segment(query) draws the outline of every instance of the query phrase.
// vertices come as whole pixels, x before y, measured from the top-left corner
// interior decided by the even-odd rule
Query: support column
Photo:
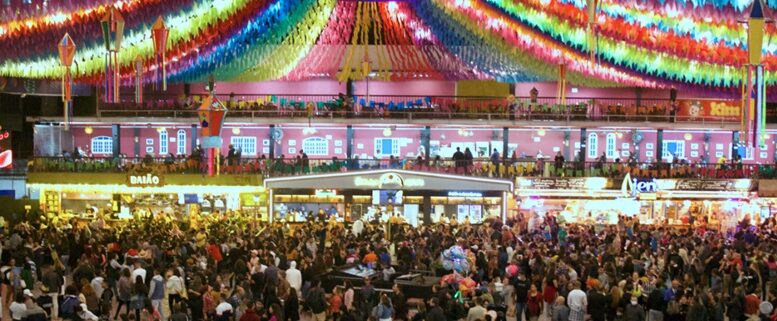
[[[191,135],[190,149],[191,151],[195,151],[197,149],[198,145],[197,141],[198,139],[198,134],[197,125],[191,125]]]
[[[663,156],[663,129],[658,129],[657,131],[656,150],[655,161],[661,160],[663,159],[662,154]]]
[[[423,215],[422,222],[427,225],[432,224],[431,217],[432,206],[431,201],[431,196],[429,195],[424,195],[423,198],[423,205],[422,209]]]
[[[509,139],[509,128],[507,127],[503,127],[503,139],[502,154],[503,160],[509,160],[511,155],[508,155]]]
[[[573,150],[573,142],[571,142],[571,131],[568,127],[564,131],[564,142],[566,146],[565,147],[563,151],[563,153],[564,159],[568,159],[567,160],[571,159],[570,155],[572,150]],[[549,159],[553,160],[556,154],[551,151],[549,155]]]
[[[269,159],[275,160],[275,157],[276,142],[273,134],[275,130],[275,125],[269,125],[269,138],[270,140]]]
[[[431,131],[431,127],[429,126],[425,126],[422,130],[421,141],[421,145],[424,149],[424,156],[426,160],[431,160],[430,150],[431,148],[430,143]]]
[[[353,215],[353,194],[347,191],[343,193],[345,207],[344,208],[344,219],[348,222],[354,222]],[[347,216],[346,218],[345,216],[346,214]]]
[[[121,152],[121,133],[120,135],[121,126],[118,124],[113,124],[112,127],[112,139],[113,143],[112,148],[113,148],[112,152],[113,158],[117,158],[120,156]]]
[[[733,159],[735,155],[739,152],[740,134],[740,132],[736,130],[732,131],[732,135],[731,154],[729,158]],[[717,157],[713,160],[717,161]]]
[[[134,143],[134,153],[133,157],[142,157],[144,156],[140,154],[141,149],[140,144],[140,128],[135,127],[134,129],[133,127]]]
[[[582,157],[582,161],[585,162],[587,151],[586,145],[587,143],[587,128],[581,128],[580,149],[580,150],[577,154],[573,156],[572,160],[576,161],[578,157]]]
[[[353,148],[354,132],[352,125],[347,125],[346,130],[346,158],[350,160],[354,158],[353,152]]]

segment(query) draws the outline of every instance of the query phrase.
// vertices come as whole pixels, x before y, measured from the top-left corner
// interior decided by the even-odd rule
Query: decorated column
[[[105,68],[105,101],[115,103],[119,102],[119,84],[120,76],[119,53],[123,36],[123,31],[125,22],[119,11],[115,8],[111,7],[101,20],[101,26],[103,34],[104,46],[106,51]]]
[[[218,173],[218,157],[219,151],[222,145],[221,131],[227,110],[225,106],[217,99],[212,91],[210,95],[204,99],[202,104],[198,110],[199,120],[200,124],[201,142],[202,148],[207,152],[207,167],[209,176],[213,176]]]
[[[62,98],[64,105],[64,116],[65,130],[69,130],[70,120],[70,115],[72,112],[72,76],[70,68],[73,62],[76,47],[71,38],[67,32],[58,44],[58,51],[60,60],[60,64],[65,68],[62,79]]]

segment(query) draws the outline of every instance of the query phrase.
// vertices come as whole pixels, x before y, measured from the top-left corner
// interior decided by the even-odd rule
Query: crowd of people
[[[621,218],[618,224],[606,226],[569,225],[549,216],[531,225],[519,216],[505,224],[494,220],[483,224],[440,224],[415,228],[408,225],[355,221],[352,225],[315,219],[296,225],[278,222],[268,225],[240,216],[191,217],[185,221],[160,214],[126,221],[107,222],[99,217],[92,221],[59,221],[56,217],[36,216],[10,222],[2,231],[2,311],[15,320],[120,320],[359,321],[363,320],[466,321],[647,321],[756,321],[777,320],[772,308],[777,298],[777,220],[770,218],[754,226],[746,217],[735,230],[679,229],[642,225],[634,219]],[[422,269],[443,277],[433,288],[431,297],[417,297],[417,293],[404,293],[400,286],[380,291],[368,280],[358,288],[347,282],[328,291],[321,284],[335,267],[361,263],[383,273],[385,279]],[[452,268],[443,262],[444,253],[455,246],[466,250],[467,269]]]

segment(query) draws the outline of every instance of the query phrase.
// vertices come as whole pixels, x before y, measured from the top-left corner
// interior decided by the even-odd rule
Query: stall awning
[[[384,170],[360,171],[315,175],[307,175],[290,177],[270,178],[264,181],[265,187],[271,189],[351,189],[362,190],[387,189],[442,191],[496,191],[513,192],[513,182],[508,180],[484,178],[414,171],[386,169]]]

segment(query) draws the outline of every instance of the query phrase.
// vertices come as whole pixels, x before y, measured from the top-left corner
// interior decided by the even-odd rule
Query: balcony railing
[[[538,97],[533,103],[529,97],[520,97],[511,102],[502,97],[419,96],[357,96],[349,103],[341,97],[329,95],[216,95],[230,110],[229,117],[257,119],[274,117],[285,118],[359,118],[374,119],[379,118],[398,119],[517,120],[594,121],[621,122],[625,121],[646,122],[678,122],[729,123],[735,120],[717,117],[675,115],[669,99],[647,99],[641,100],[609,98],[578,98],[568,99],[566,104],[558,105],[554,97]],[[203,96],[191,96],[171,97],[167,96],[153,97],[141,104],[137,104],[129,97],[118,103],[101,103],[97,117],[152,117],[195,118]]]
[[[304,160],[300,158],[286,159],[244,158],[240,159],[221,159],[220,172],[226,174],[262,175],[266,177],[272,177],[382,169],[401,169],[461,175],[510,179],[517,177],[596,177],[621,178],[627,173],[634,177],[651,178],[711,178],[728,179],[741,178],[768,179],[777,178],[777,165],[744,164],[702,164],[636,163],[567,162],[558,164],[547,160],[519,159],[514,161],[505,160],[496,165],[486,159],[477,159],[470,162],[436,159],[429,160],[409,159],[312,159]],[[207,170],[204,162],[197,158],[87,158],[39,157],[30,161],[28,165],[30,172],[111,172],[115,173],[134,172],[146,172],[188,174],[204,174]]]

